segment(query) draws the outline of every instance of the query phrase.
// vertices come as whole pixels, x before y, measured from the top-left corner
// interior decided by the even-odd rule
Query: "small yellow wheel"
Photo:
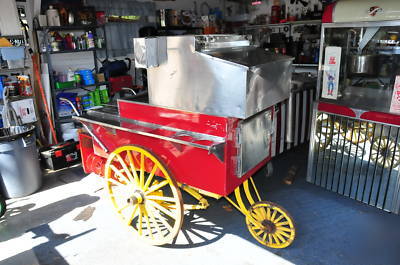
[[[246,216],[246,223],[249,231],[254,238],[260,243],[268,247],[275,248],[284,248],[289,246],[295,238],[295,226],[292,218],[286,210],[275,203],[265,201],[261,201],[255,203],[250,207]]]
[[[109,155],[105,168],[105,188],[116,211],[125,224],[129,226],[138,237],[143,240],[152,245],[161,245],[171,243],[179,232],[183,221],[183,205],[181,193],[177,184],[164,165],[152,154],[141,147],[135,146],[124,146],[118,148]]]
[[[382,137],[380,140],[377,136],[373,141],[372,146],[372,150],[371,155],[372,161],[376,162],[381,166],[386,168],[390,168],[392,166],[393,169],[397,168],[400,164],[400,144],[399,144],[392,140],[387,137]]]
[[[364,143],[367,140],[371,139],[373,135],[375,125],[370,123],[357,121],[350,121],[347,126],[342,126],[341,131],[342,136],[347,140],[352,142],[354,144]],[[344,127],[348,128],[345,130],[342,128]]]
[[[327,148],[330,144],[331,143],[334,131],[334,126],[332,120],[329,115],[328,115],[324,113],[320,113],[317,115],[316,126],[316,132],[315,130],[316,137],[316,141],[319,145],[320,148],[323,149]]]

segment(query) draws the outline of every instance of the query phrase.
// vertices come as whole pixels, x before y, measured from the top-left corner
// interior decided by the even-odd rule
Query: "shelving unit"
[[[94,71],[97,73],[99,72],[98,58],[97,53],[99,51],[105,51],[106,57],[107,59],[108,57],[107,49],[104,47],[100,48],[68,50],[52,51],[48,49],[45,51],[40,52],[44,58],[48,65],[51,89],[52,103],[52,111],[58,138],[61,138],[61,131],[60,124],[65,123],[74,122],[72,116],[64,117],[59,117],[58,113],[57,104],[57,94],[63,92],[74,90],[80,90],[91,91],[95,88],[102,85],[107,85],[108,87],[108,82],[97,82],[92,85],[86,85],[76,84],[75,86],[61,89],[56,89],[56,78],[53,74],[53,55],[58,54],[68,54],[90,52],[93,54]],[[102,30],[104,38],[104,43],[107,43],[106,33],[104,25],[100,26],[96,25],[78,26],[63,26],[57,27],[51,26],[41,27],[35,30],[44,32],[44,43],[49,44],[49,33],[54,31],[63,32],[70,32],[74,31],[83,32],[92,31],[95,40],[98,38],[97,30]]]
[[[300,20],[298,21],[290,21],[283,23],[270,24],[256,25],[247,25],[240,28],[240,34],[253,34],[254,36],[258,36],[262,34],[266,35],[276,33],[282,33],[287,37],[291,36],[293,39],[304,33],[298,29],[299,27],[310,26],[320,26],[323,22],[320,20]],[[315,61],[310,59],[310,63],[293,63],[293,66],[297,69],[301,69],[314,70],[318,68],[318,64],[313,62]],[[318,36],[319,39],[319,33]]]

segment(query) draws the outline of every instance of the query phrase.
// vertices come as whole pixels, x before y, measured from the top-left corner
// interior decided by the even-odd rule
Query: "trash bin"
[[[35,143],[36,139],[34,132],[34,126],[30,125],[25,125],[21,126],[13,126],[9,128],[0,128],[0,182],[5,198],[14,198],[26,196],[33,193],[39,189],[42,181],[42,176],[39,164],[38,156]]]

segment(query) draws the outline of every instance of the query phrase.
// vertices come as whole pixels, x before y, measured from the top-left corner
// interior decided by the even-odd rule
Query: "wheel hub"
[[[389,157],[391,154],[390,150],[388,148],[384,147],[382,149],[381,147],[380,154],[384,157]]]
[[[270,233],[274,233],[276,230],[276,225],[272,222],[268,220],[264,220],[262,223],[262,224],[264,228],[265,232]]]
[[[132,195],[132,196],[127,199],[127,203],[135,205],[138,204],[142,204],[144,202],[145,198],[145,197],[143,193],[144,192],[139,191],[135,191]]]

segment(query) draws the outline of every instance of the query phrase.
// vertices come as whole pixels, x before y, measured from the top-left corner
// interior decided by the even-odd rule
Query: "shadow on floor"
[[[286,209],[293,217],[296,223],[297,234],[296,239],[291,246],[285,249],[265,249],[295,264],[309,264],[344,265],[351,264],[374,265],[379,264],[392,265],[398,265],[400,258],[400,230],[396,228],[400,220],[400,216],[394,215],[323,189],[306,182],[308,145],[303,145],[274,159],[274,173],[272,177],[266,178],[264,170],[259,171],[254,177],[262,199],[278,203]],[[186,215],[182,231],[185,237],[181,242],[165,246],[169,248],[190,248],[209,244],[218,240],[226,234],[234,234],[262,247],[250,234],[247,230],[244,216],[233,208],[233,212],[229,210],[229,204],[224,198],[217,201],[210,199],[211,206],[206,210],[193,211],[190,215]],[[292,185],[283,184],[283,180],[292,164],[297,168],[296,176]],[[201,220],[200,224],[195,220]]]
[[[8,258],[2,261],[2,264],[7,264],[11,265],[24,264],[20,262],[26,262],[26,260],[33,260],[32,257],[28,258],[26,256],[34,254],[36,259],[37,264],[44,265],[67,265],[69,264],[61,254],[57,251],[56,247],[65,243],[73,240],[81,236],[83,236],[95,230],[94,228],[76,235],[72,236],[68,234],[58,234],[53,231],[48,224],[42,224],[25,232],[31,232],[34,234],[34,238],[39,238],[43,237],[47,239],[46,242],[39,245],[33,247],[32,250],[33,253],[26,251],[18,254],[14,256]]]
[[[0,242],[6,241],[24,234],[27,229],[38,226],[44,223],[49,223],[55,220],[77,208],[89,205],[99,200],[99,197],[82,194],[60,200],[37,209],[31,210],[35,205],[31,203],[21,207],[12,207],[8,208],[6,213],[0,220],[0,229],[2,232],[0,235]],[[20,218],[9,218],[16,215],[20,215],[22,216],[26,215],[26,220],[17,225],[13,225],[13,230],[9,229],[10,226],[7,226],[7,219],[13,220],[24,220]]]

